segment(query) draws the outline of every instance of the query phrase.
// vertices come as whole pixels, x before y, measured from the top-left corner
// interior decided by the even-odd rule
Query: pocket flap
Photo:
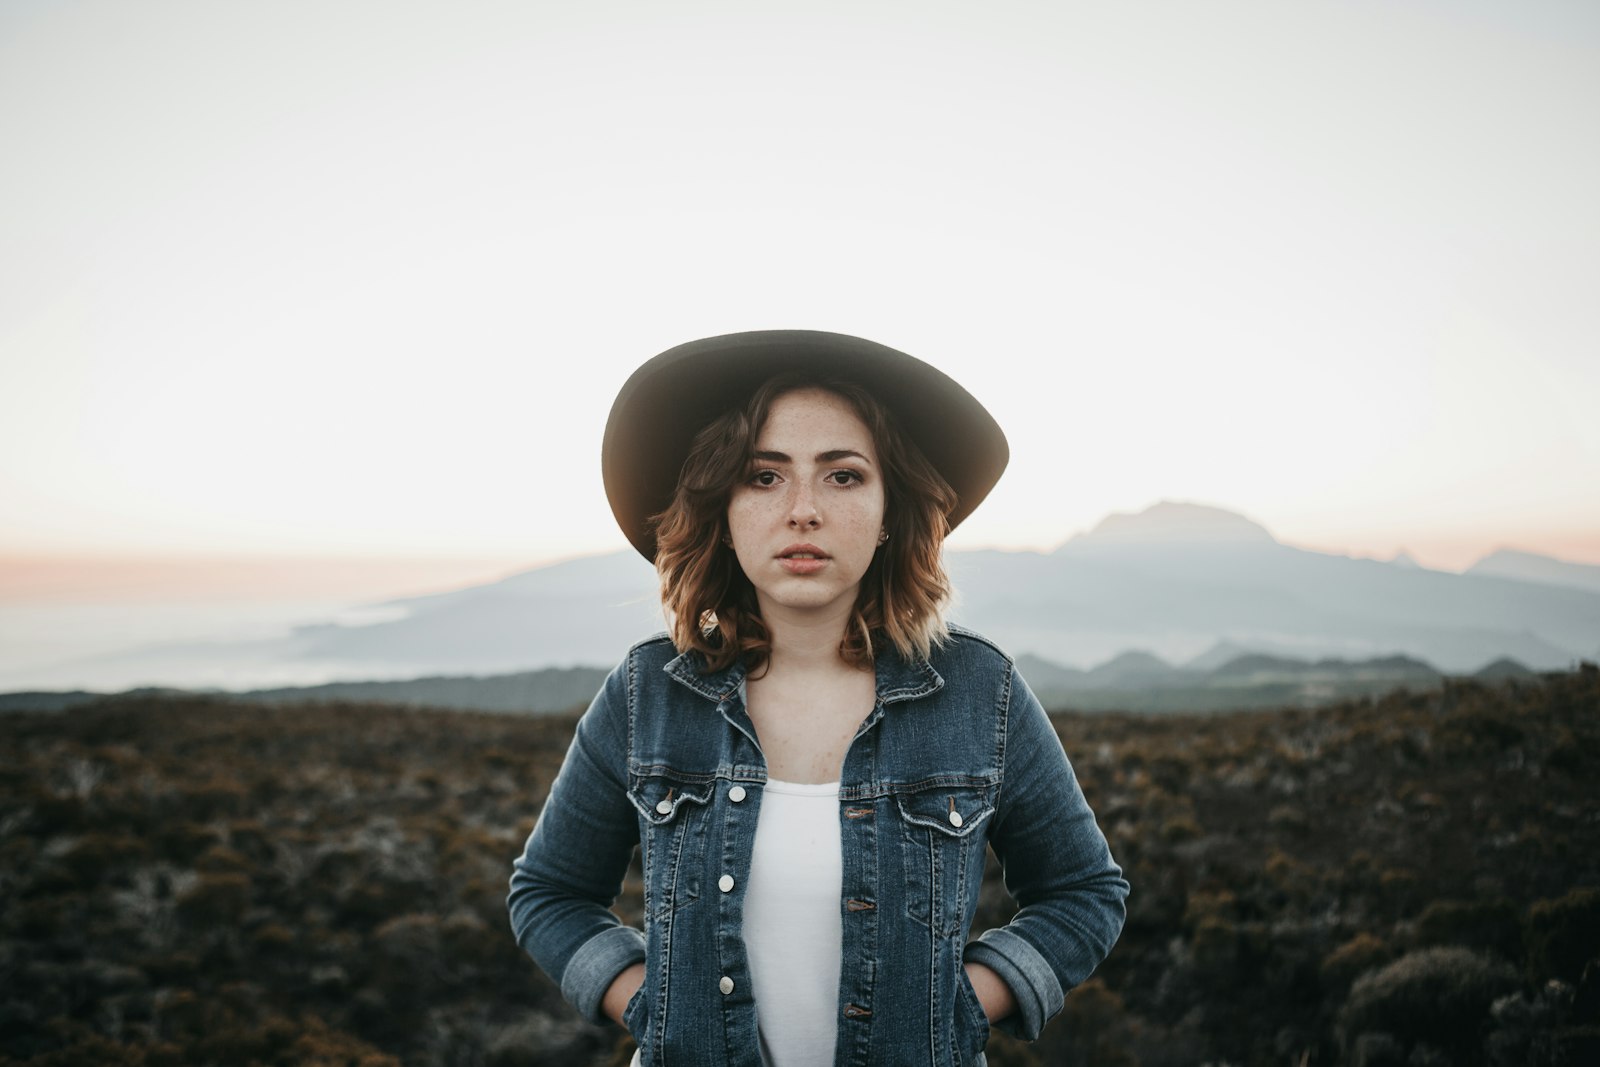
[[[897,794],[896,801],[902,817],[906,822],[938,831],[952,837],[963,837],[971,833],[993,814],[994,808],[990,802],[988,789],[968,786],[936,786],[914,792]]]
[[[666,775],[634,775],[628,796],[642,816],[653,825],[670,824],[691,806],[703,806],[709,802],[714,783],[709,781],[694,782]]]

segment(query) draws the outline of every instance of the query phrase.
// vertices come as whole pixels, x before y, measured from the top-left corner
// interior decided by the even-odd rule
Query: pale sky
[[[540,560],[623,547],[599,485],[600,432],[616,388],[648,356],[696,336],[760,327],[854,332],[911,352],[951,373],[991,409],[1012,440],[1012,467],[952,546],[1050,547],[1114,512],[1175,498],[1239,510],[1291,543],[1458,568],[1502,544],[1600,564],[1600,7],[1591,2],[917,3],[164,2],[3,3],[0,22],[0,554],[340,555]]]

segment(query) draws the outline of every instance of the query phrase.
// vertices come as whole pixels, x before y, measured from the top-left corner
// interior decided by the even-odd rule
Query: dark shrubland
[[[103,701],[64,712],[0,717],[0,1063],[22,1065],[438,1064],[456,1067],[627,1063],[627,1038],[576,1019],[511,939],[503,904],[507,876],[564,753],[573,719],[430,711],[355,704],[276,707],[174,696]],[[1034,1046],[995,1037],[993,1065],[1364,1064],[1558,1065],[1600,1062],[1600,825],[1593,784],[1600,779],[1600,671],[1588,666],[1570,674],[1503,682],[1448,681],[1439,692],[1394,694],[1313,710],[1196,715],[1056,714],[1058,730],[1133,887],[1127,929],[1111,957]],[[979,925],[1003,923],[1012,909],[993,863],[980,898]],[[630,876],[618,914],[637,920],[639,883]]]

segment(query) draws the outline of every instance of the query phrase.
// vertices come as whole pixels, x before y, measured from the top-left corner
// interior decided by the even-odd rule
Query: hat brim
[[[779,374],[796,371],[822,378],[838,378],[858,384],[891,412],[896,422],[952,487],[958,500],[948,519],[953,529],[981,503],[1003,473],[1009,458],[1009,446],[998,424],[974,397],[945,373],[903,352],[858,337],[817,331],[781,330],[729,334],[692,341],[667,350],[639,367],[621,388],[612,407],[603,438],[602,471],[607,496],[621,529],[640,554],[653,561],[657,549],[650,519],[670,505],[681,469],[695,434],[719,415],[744,404],[765,381]]]

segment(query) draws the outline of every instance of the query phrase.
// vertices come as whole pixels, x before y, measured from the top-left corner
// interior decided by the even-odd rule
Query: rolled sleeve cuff
[[[1004,929],[994,929],[985,932],[978,940],[967,944],[963,954],[965,961],[984,965],[996,972],[1011,990],[1017,1009],[1013,1014],[995,1023],[996,1028],[1021,1039],[1031,1041],[1037,1039],[1046,1022],[1061,1010],[1066,996],[1061,984],[1041,953],[1023,937]]]
[[[561,977],[561,993],[585,1019],[598,1023],[606,1022],[602,1009],[604,995],[618,975],[630,965],[644,961],[646,955],[644,935],[637,928],[619,925],[606,930],[589,939],[573,954]]]

